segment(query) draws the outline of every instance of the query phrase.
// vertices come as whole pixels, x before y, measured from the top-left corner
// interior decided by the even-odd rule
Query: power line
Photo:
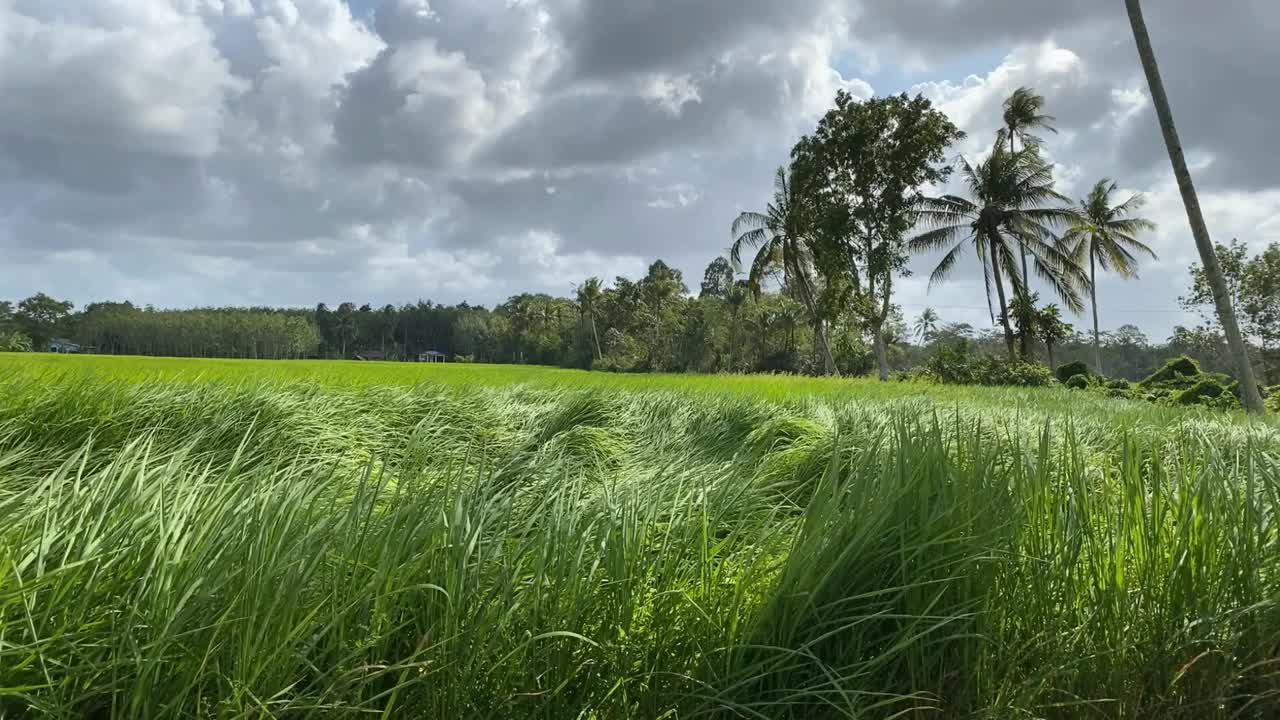
[[[942,305],[938,304],[896,303],[900,306],[918,308],[930,308],[948,310],[966,310],[987,312],[990,308],[974,306],[961,306],[950,304]],[[1107,312],[1162,314],[1172,314],[1183,315],[1186,311],[1180,310],[1145,308],[1118,308],[1108,305]]]

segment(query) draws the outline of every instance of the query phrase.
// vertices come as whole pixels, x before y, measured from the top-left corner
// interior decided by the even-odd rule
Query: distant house
[[[446,354],[438,352],[433,350],[417,354],[417,362],[437,363],[435,362],[448,362],[448,357]]]
[[[382,351],[368,351],[354,355],[357,361],[385,361],[387,357],[386,353]]]
[[[80,353],[82,349],[81,345],[64,338],[55,338],[50,343],[48,352],[68,354]]]

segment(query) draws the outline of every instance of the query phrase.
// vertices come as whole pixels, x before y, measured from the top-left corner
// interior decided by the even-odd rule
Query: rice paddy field
[[[617,376],[521,367],[229,361],[0,355],[0,718],[1280,718],[1280,425],[1235,414],[1161,407],[1056,389],[1009,390],[776,377]]]

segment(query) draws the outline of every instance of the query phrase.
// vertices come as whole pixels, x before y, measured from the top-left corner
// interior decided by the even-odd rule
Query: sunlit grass
[[[1094,398],[1061,390],[1013,391],[791,378],[620,376],[513,367],[0,356],[0,717],[556,717],[613,718],[702,717],[1270,718],[1280,711],[1280,435],[1275,426],[1234,416]]]

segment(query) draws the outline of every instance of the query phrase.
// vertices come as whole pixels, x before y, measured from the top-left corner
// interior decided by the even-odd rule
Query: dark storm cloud
[[[583,275],[637,272],[658,255],[683,268],[690,284],[729,242],[728,225],[737,212],[767,202],[773,170],[841,86],[865,96],[871,87],[836,71],[872,57],[883,66],[903,65],[971,136],[962,151],[980,155],[1000,121],[1000,102],[1017,85],[1031,84],[1045,95],[1062,134],[1048,138],[1063,190],[1077,196],[1104,174],[1150,194],[1164,261],[1144,269],[1144,282],[1107,284],[1107,319],[1131,320],[1122,309],[1174,303],[1188,260],[1181,214],[1120,2],[1041,3],[1016,0],[705,0],[394,0],[362,4],[358,19],[341,0],[0,0],[0,252],[0,298],[44,289],[82,301],[124,295],[159,304],[332,301],[335,294],[386,302],[424,297],[492,303],[523,289],[563,292]],[[1280,6],[1265,0],[1147,2],[1149,23],[1214,230],[1264,242],[1280,233],[1280,183],[1269,132],[1280,106],[1273,38],[1280,33]],[[965,306],[963,281],[926,296],[923,282],[905,281],[901,300],[911,313],[927,302]],[[956,59],[991,56],[1008,55],[997,67],[957,70]]]

